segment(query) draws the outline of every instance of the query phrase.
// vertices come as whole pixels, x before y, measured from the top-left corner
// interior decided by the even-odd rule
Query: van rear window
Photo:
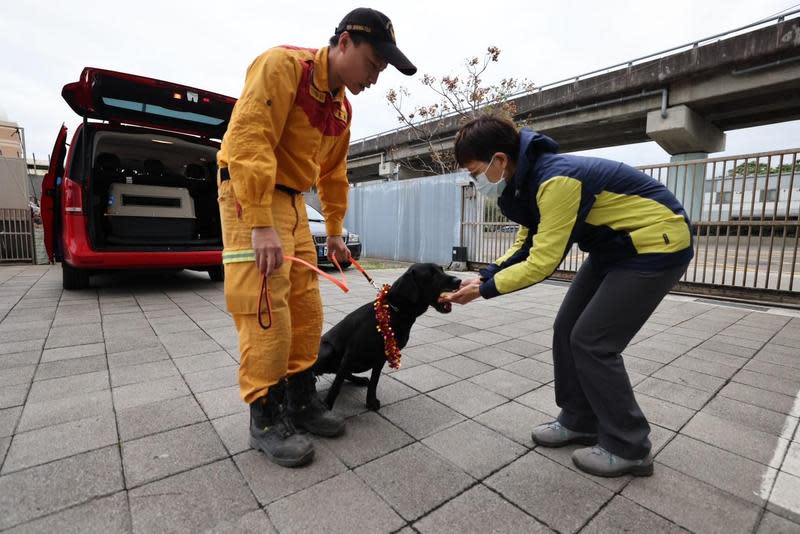
[[[179,119],[185,121],[211,125],[219,125],[223,123],[225,119],[191,112],[180,111],[174,110],[151,104],[113,98],[103,97],[102,100],[105,105],[118,108],[130,110],[152,115],[156,115]]]

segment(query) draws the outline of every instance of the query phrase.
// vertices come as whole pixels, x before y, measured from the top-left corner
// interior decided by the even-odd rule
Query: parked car
[[[311,231],[317,251],[317,261],[319,265],[331,264],[327,257],[327,238],[324,217],[314,208],[306,203],[306,209]],[[346,228],[343,228],[343,238],[353,258],[357,260],[360,259],[362,248],[359,235],[354,233],[349,232]],[[346,268],[350,266],[350,261],[341,263],[342,268]]]
[[[45,244],[51,261],[62,261],[63,288],[72,289],[87,287],[92,274],[102,271],[120,269],[184,268],[207,271],[213,280],[221,280],[223,276],[221,257],[222,243],[216,188],[216,154],[235,102],[234,98],[169,82],[95,68],[85,68],[77,82],[66,84],[61,95],[82,120],[67,146],[67,127],[62,125],[55,142],[49,170],[44,179],[41,211],[45,232]]]

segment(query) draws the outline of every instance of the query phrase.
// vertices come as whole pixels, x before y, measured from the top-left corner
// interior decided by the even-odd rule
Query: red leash
[[[260,327],[265,330],[270,328],[272,324],[271,300],[269,294],[267,277],[265,274],[262,278],[258,304],[258,319]],[[341,280],[321,270],[316,266],[302,259],[284,254],[284,260],[292,261],[304,265],[331,282],[341,289],[345,293],[349,292],[346,276],[335,256],[331,257],[332,261],[341,274]],[[361,265],[351,256],[348,259],[363,275],[373,287],[378,288],[376,284]],[[262,319],[262,304],[266,302],[269,323],[265,325]]]

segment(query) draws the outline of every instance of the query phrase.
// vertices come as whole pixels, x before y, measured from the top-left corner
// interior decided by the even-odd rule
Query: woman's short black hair
[[[489,162],[493,154],[500,152],[504,153],[515,163],[517,159],[519,150],[520,135],[513,123],[509,120],[490,115],[483,115],[471,120],[463,125],[456,135],[454,148],[456,161],[461,168],[465,167],[467,163],[474,161]]]

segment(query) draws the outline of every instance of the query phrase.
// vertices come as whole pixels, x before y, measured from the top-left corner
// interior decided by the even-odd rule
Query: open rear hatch
[[[113,122],[139,125],[209,138],[221,139],[226,130],[236,99],[227,96],[182,85],[150,78],[89,67],[82,71],[79,81],[64,85],[62,96],[71,108],[82,117],[91,118]]]

